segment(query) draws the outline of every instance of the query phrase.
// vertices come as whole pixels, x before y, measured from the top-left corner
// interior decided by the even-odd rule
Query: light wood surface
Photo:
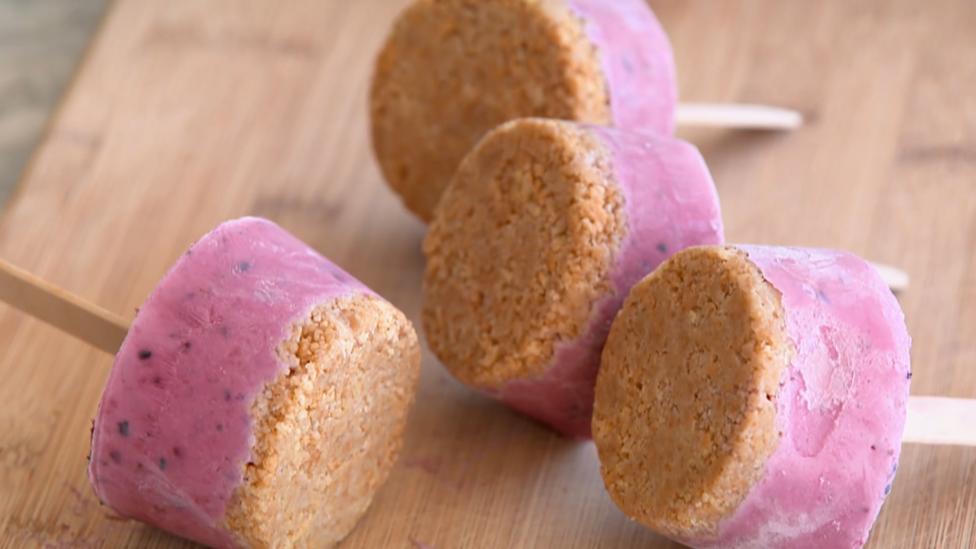
[[[0,259],[0,301],[15,307],[37,319],[45,322],[76,338],[113,355],[117,352],[128,330],[128,322],[117,315],[85,300]]]
[[[334,260],[418,319],[422,229],[384,188],[369,150],[365,108],[371,58],[403,1],[118,0],[14,198],[0,220],[0,256],[127,318],[186,246],[221,220],[248,213],[270,217]],[[816,2],[665,0],[652,2],[674,42],[684,99],[772,104],[799,108],[808,122],[792,133],[686,132],[708,159],[722,195],[728,236],[734,241],[839,247],[906,270],[914,283],[900,296],[914,340],[913,393],[976,398],[976,69],[976,4],[963,0],[893,0]],[[421,387],[401,462],[346,547],[670,547],[669,543],[626,521],[602,492],[593,445],[564,440],[459,386],[426,354]],[[96,503],[85,478],[88,429],[111,358],[6,306],[0,306],[0,537],[3,546],[174,547],[185,543],[138,523],[123,521]],[[899,475],[868,546],[873,548],[970,547],[976,545],[976,450],[909,445],[903,451]]]

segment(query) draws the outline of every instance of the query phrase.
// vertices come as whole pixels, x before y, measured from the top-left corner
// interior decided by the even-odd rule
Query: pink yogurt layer
[[[632,286],[674,253],[691,246],[722,243],[724,239],[718,196],[706,164],[695,147],[677,139],[652,136],[593,126],[584,126],[606,146],[611,153],[616,185],[623,197],[627,228],[617,253],[611,273],[612,291],[594,305],[587,328],[577,340],[557,342],[553,359],[541,378],[512,380],[492,394],[513,408],[550,425],[566,435],[584,438],[591,437],[591,421],[595,384],[602,351],[612,322]]]
[[[675,126],[674,120],[677,97],[675,66],[671,45],[666,34],[645,0],[569,0],[568,5],[584,22],[588,37],[598,50],[609,93],[614,126],[626,130],[652,132],[665,135],[673,134]]]
[[[218,547],[232,547],[237,542],[223,524],[226,506],[235,488],[241,483],[244,464],[249,460],[254,439],[249,408],[264,386],[288,367],[277,358],[276,347],[289,335],[289,328],[314,306],[346,294],[372,294],[366,287],[278,226],[264,219],[245,218],[223,223],[188,250],[157,286],[139,311],[115,359],[93,425],[89,478],[98,497],[115,511],[201,543]]]
[[[766,463],[764,477],[754,486],[736,512],[720,524],[717,539],[706,541],[684,540],[695,547],[816,548],[854,548],[863,546],[888,492],[896,470],[905,421],[910,379],[910,341],[901,309],[885,283],[870,265],[850,253],[824,250],[771,247],[740,246],[781,294],[789,333],[797,352],[781,382],[777,403],[777,424],[781,433],[779,445]]]

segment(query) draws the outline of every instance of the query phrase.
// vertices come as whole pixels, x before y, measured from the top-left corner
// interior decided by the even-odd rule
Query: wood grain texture
[[[391,300],[413,319],[418,319],[422,229],[385,189],[368,147],[366,97],[372,57],[403,0],[174,1],[118,0],[30,167],[15,200],[0,219],[0,256],[127,317],[186,246],[221,220],[244,214],[264,215],[283,225]],[[914,284],[900,296],[914,340],[914,393],[976,398],[976,101],[976,4],[965,0],[824,2],[665,0],[652,2],[674,42],[685,100],[759,102],[801,108],[809,125],[793,135],[705,131],[685,134],[701,147],[720,187],[730,241],[840,247],[907,270]],[[593,446],[562,439],[457,385],[427,352],[419,396],[400,463],[346,547],[670,547],[669,543],[628,522],[603,495]],[[175,547],[185,543],[141,524],[121,520],[95,501],[84,475],[89,423],[112,359],[13,310],[0,305],[0,535],[4,546]],[[873,548],[976,547],[976,450],[908,446],[898,476],[869,544]]]

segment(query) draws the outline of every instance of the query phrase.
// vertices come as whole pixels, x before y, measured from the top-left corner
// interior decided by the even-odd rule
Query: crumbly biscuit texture
[[[561,0],[417,0],[399,17],[377,60],[371,90],[370,107],[374,148],[385,178],[411,211],[427,222],[464,155],[492,128],[511,119],[534,116],[606,124],[612,122],[609,96],[597,49],[588,39],[582,20]]]
[[[235,490],[227,511],[226,524],[245,547],[332,546],[345,537],[364,513],[393,466],[401,444],[402,433],[419,374],[419,344],[409,321],[395,307],[373,296],[357,295],[319,305],[292,327],[289,337],[278,347],[278,357],[289,368],[265,388],[250,409],[255,432],[251,459],[245,467],[243,484]]]
[[[610,273],[626,227],[622,193],[614,181],[609,151],[586,128],[573,123],[526,118],[506,124],[490,133],[465,160],[440,205],[423,247],[428,263],[424,279],[423,323],[430,348],[456,377],[468,384],[487,389],[497,388],[508,381],[540,376],[550,365],[557,344],[583,335],[591,319],[595,303],[612,291]]]
[[[735,511],[753,485],[762,477],[766,461],[778,445],[775,402],[781,379],[793,355],[779,293],[740,250],[718,246],[691,248],[677,254],[634,287],[613,324],[604,352],[597,384],[593,428],[605,484],[614,501],[630,517],[659,532],[677,539],[700,539],[716,533],[719,522]]]

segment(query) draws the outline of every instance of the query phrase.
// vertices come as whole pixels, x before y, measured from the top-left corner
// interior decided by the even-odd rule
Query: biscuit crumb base
[[[615,503],[630,517],[659,532],[678,539],[697,539],[713,535],[722,519],[732,514],[764,472],[764,465],[779,443],[775,406],[780,380],[793,355],[779,294],[743,252],[732,247],[696,247],[677,254],[634,287],[612,327],[605,349],[597,384],[593,426],[604,482]]]
[[[290,336],[278,348],[279,358],[290,368],[266,386],[251,408],[255,439],[251,461],[245,466],[243,483],[235,491],[228,505],[226,520],[228,528],[248,547],[329,546],[336,544],[350,532],[390,472],[399,451],[406,417],[412,402],[419,371],[420,353],[416,335],[408,320],[390,304],[372,296],[360,295],[337,299],[315,307],[307,318],[293,326]]]
[[[586,331],[596,302],[612,291],[609,277],[625,228],[622,193],[612,179],[610,153],[594,135],[575,123],[526,118],[506,124],[490,133],[465,160],[440,205],[423,247],[428,262],[424,279],[423,323],[430,348],[456,377],[468,384],[491,390],[510,380],[540,376],[551,362],[557,342],[574,340]]]
[[[587,37],[583,22],[560,0],[417,0],[400,15],[376,62],[370,100],[373,146],[387,182],[400,194],[406,206],[426,222],[465,154],[491,129],[511,119],[534,116],[606,124],[611,123],[610,99],[596,48]]]

